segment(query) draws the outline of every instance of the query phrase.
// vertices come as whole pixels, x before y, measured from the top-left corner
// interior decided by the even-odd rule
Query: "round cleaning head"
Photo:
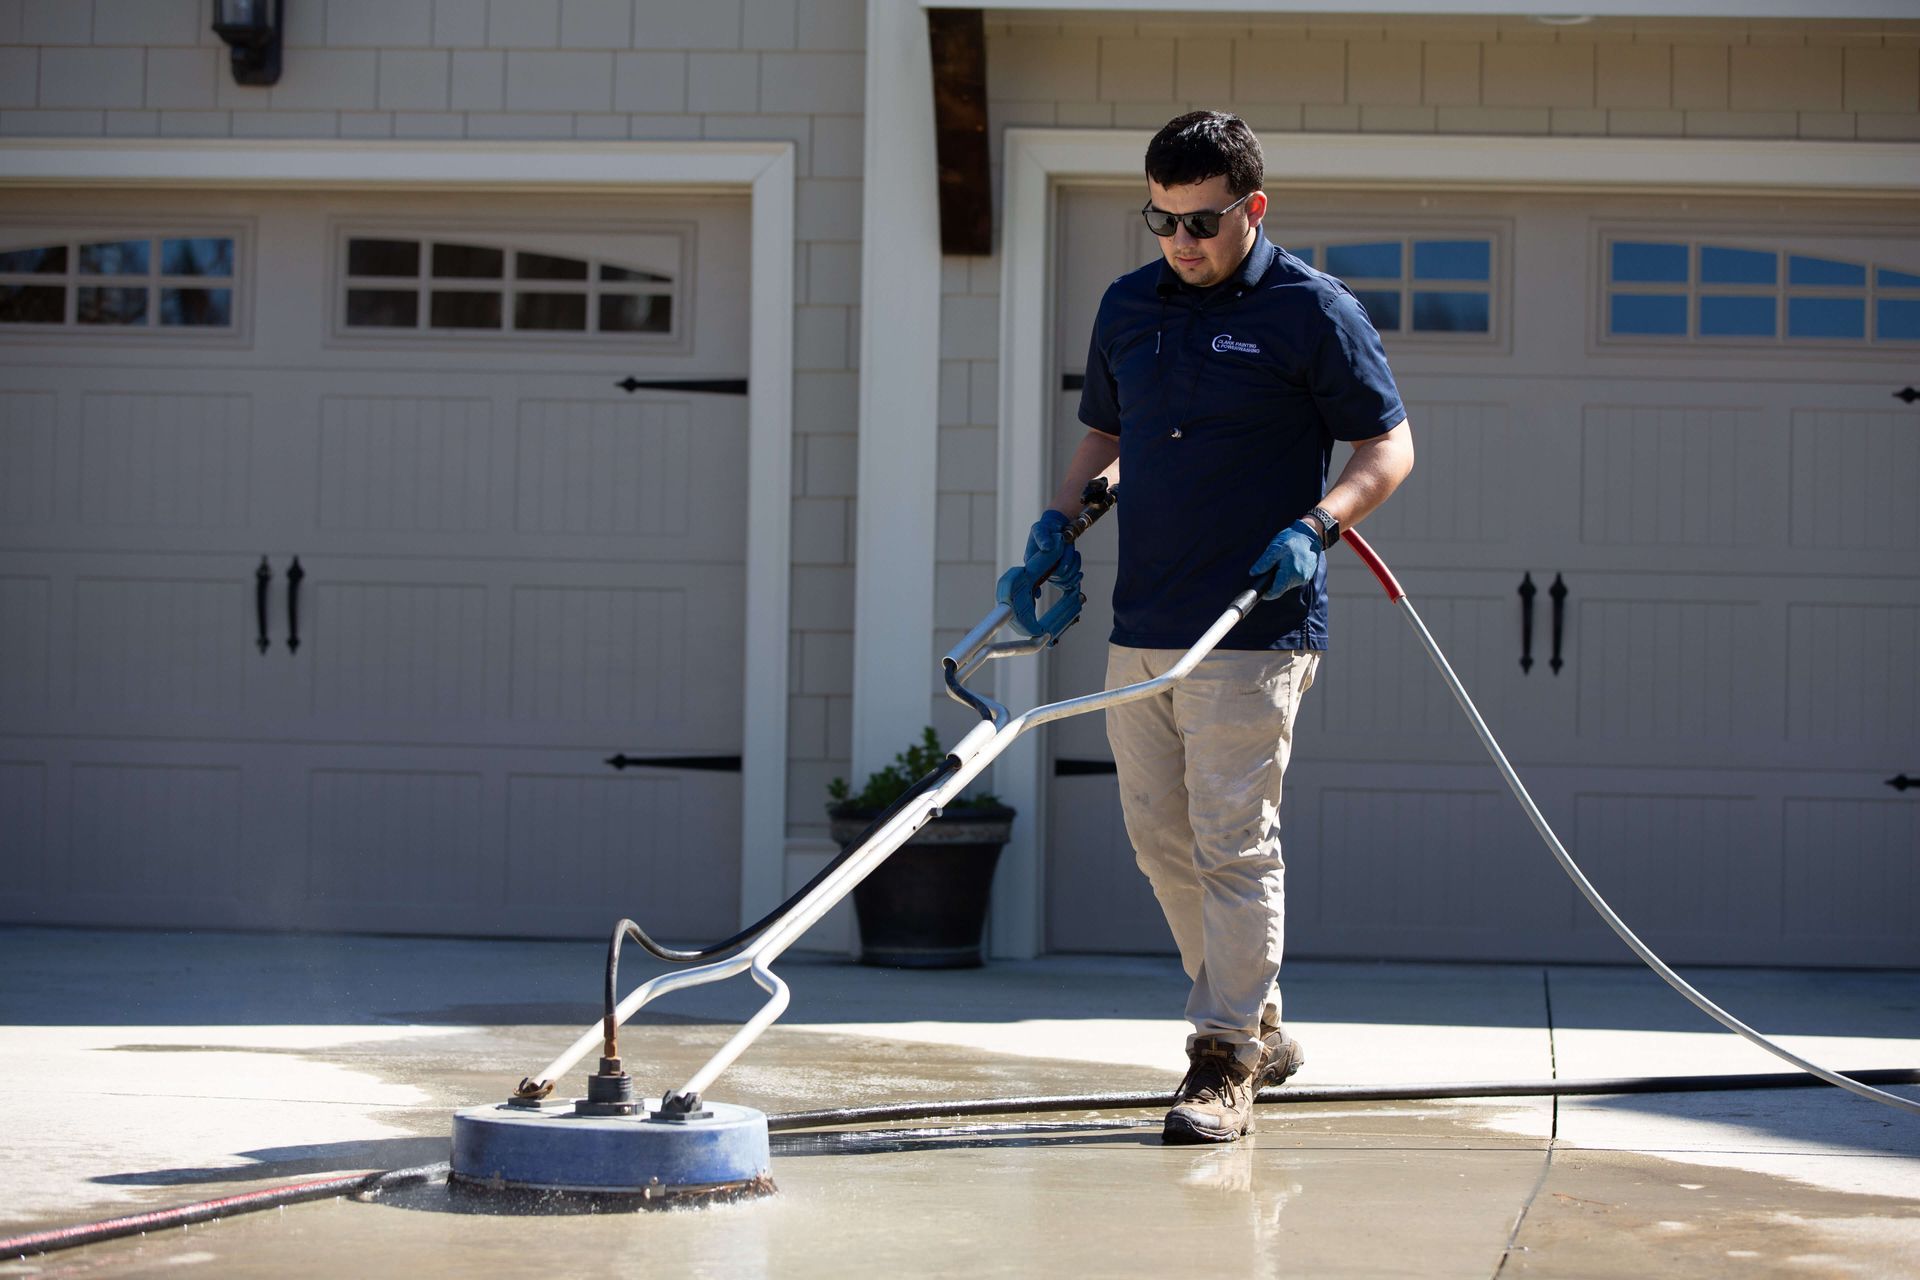
[[[534,1106],[504,1104],[463,1109],[454,1115],[450,1183],[466,1191],[586,1197],[600,1203],[627,1202],[636,1209],[772,1194],[766,1114],[750,1108],[707,1102],[692,1117],[661,1119],[659,1111],[642,1104],[633,1115],[582,1114],[572,1102],[550,1102]]]

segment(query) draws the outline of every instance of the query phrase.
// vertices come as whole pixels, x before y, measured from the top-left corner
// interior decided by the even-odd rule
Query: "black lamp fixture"
[[[213,29],[230,47],[231,70],[235,82],[244,85],[271,85],[277,83],[281,73],[281,43],[284,0],[213,0]]]

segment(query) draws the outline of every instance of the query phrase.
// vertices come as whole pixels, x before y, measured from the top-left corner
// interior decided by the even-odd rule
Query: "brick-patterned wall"
[[[1202,107],[1234,110],[1263,135],[1290,131],[1920,140],[1920,23],[1602,19],[1570,28],[1506,18],[1273,17],[988,14],[989,123],[997,186],[1001,139],[1007,126],[1155,129],[1179,113]],[[946,261],[942,340],[941,559],[935,617],[942,628],[968,624],[986,609],[998,565],[992,541],[997,375],[997,258],[953,258]]]
[[[852,519],[856,413],[864,70],[865,0],[288,0],[283,79],[268,89],[233,84],[224,47],[211,32],[211,0],[0,0],[0,136],[483,139],[790,139],[797,148],[792,674],[788,814],[795,834],[821,833],[825,781],[848,766],[851,693]]]

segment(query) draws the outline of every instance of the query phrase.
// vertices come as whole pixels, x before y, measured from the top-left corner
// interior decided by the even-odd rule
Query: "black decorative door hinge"
[[[747,395],[749,390],[748,379],[664,379],[642,380],[631,375],[613,385],[630,394],[645,389],[728,395]]]
[[[1920,787],[1920,778],[1911,778],[1903,773],[1886,780],[1885,784],[1899,791],[1904,792],[1910,788]]]
[[[1891,394],[1909,405],[1920,399],[1920,391],[1910,385]]]
[[[605,763],[617,770],[632,768],[653,768],[719,772],[741,772],[743,765],[742,756],[630,756],[620,753],[606,759]]]

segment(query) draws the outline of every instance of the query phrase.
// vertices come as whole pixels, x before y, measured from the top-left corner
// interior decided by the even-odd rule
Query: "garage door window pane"
[[[0,285],[0,324],[64,324],[66,290],[60,286],[18,285]]]
[[[1326,246],[1327,272],[1342,278],[1397,279],[1402,275],[1402,245],[1398,242]]]
[[[1376,329],[1382,331],[1395,331],[1400,328],[1401,312],[1401,296],[1398,291],[1374,290],[1355,290],[1355,294]]]
[[[1776,332],[1776,300],[1770,293],[1764,296],[1705,296],[1700,299],[1699,331],[1702,336],[1758,337],[1774,337]]]
[[[366,290],[354,289],[347,293],[347,323],[352,327],[415,328],[419,321],[419,295],[411,290]]]
[[[1859,264],[1795,255],[1789,257],[1788,283],[1795,285],[1862,287],[1866,280],[1865,266]]]
[[[1688,247],[1682,244],[1628,241],[1615,241],[1611,247],[1610,278],[1617,283],[1686,283],[1688,279]]]
[[[1883,298],[1878,300],[1876,314],[1876,337],[1883,341],[1920,341],[1920,299],[1903,299]]]
[[[1486,280],[1490,279],[1491,243],[1485,240],[1433,240],[1416,242],[1413,247],[1414,278],[1418,280]],[[1420,327],[1417,316],[1419,303],[1416,298],[1416,330]]]
[[[145,325],[148,317],[148,290],[144,287],[83,287],[78,290],[77,316],[79,323],[90,325]]]
[[[1774,285],[1778,275],[1777,254],[1752,250],[1707,246],[1702,246],[1700,270],[1702,282],[1712,284]]]
[[[418,277],[420,268],[420,245],[417,241],[384,239],[355,238],[348,241],[348,274],[355,276],[388,277]]]
[[[0,274],[63,274],[67,271],[68,253],[66,245],[0,252]]]
[[[1920,288],[1920,275],[1913,274],[1886,268],[1879,268],[1876,272],[1876,283],[1880,288]]]
[[[1825,339],[1859,339],[1865,336],[1865,299],[1814,297],[1793,297],[1788,300],[1788,336],[1794,338]]]
[[[501,279],[504,273],[505,253],[500,249],[477,246],[436,243],[432,251],[432,274],[437,278],[482,279]]]
[[[1614,334],[1637,336],[1685,336],[1687,332],[1687,298],[1679,295],[1664,295],[1617,293],[1610,298],[1609,330]]]
[[[1453,291],[1416,291],[1413,295],[1413,331],[1418,332],[1454,332],[1487,333],[1490,328],[1490,297],[1485,292]]]
[[[205,237],[195,238],[166,239],[161,242],[161,274],[176,276],[229,277],[233,275],[233,239]]]
[[[521,330],[567,331],[580,332],[587,328],[587,296],[583,293],[521,293],[515,298],[514,327]]]
[[[603,332],[646,333],[666,333],[672,330],[672,298],[662,295],[602,294],[599,300],[599,328]]]
[[[520,252],[515,255],[516,262],[515,271],[517,278],[524,280],[547,280],[584,281],[588,279],[588,263],[580,260],[544,254]]]
[[[82,274],[117,275],[145,275],[149,273],[150,245],[145,239],[81,244],[79,254],[79,267]]]
[[[1295,249],[1289,250],[1295,257],[1307,265],[1312,266],[1315,261],[1315,249],[1311,247]]]
[[[672,283],[671,277],[657,273],[604,264],[599,267],[599,279],[605,282],[663,283]]]
[[[161,290],[160,317],[162,326],[223,327],[232,324],[232,292],[227,289],[167,288]]]
[[[500,329],[502,320],[501,295],[491,292],[466,292],[436,291],[431,298],[431,326],[442,329]]]

